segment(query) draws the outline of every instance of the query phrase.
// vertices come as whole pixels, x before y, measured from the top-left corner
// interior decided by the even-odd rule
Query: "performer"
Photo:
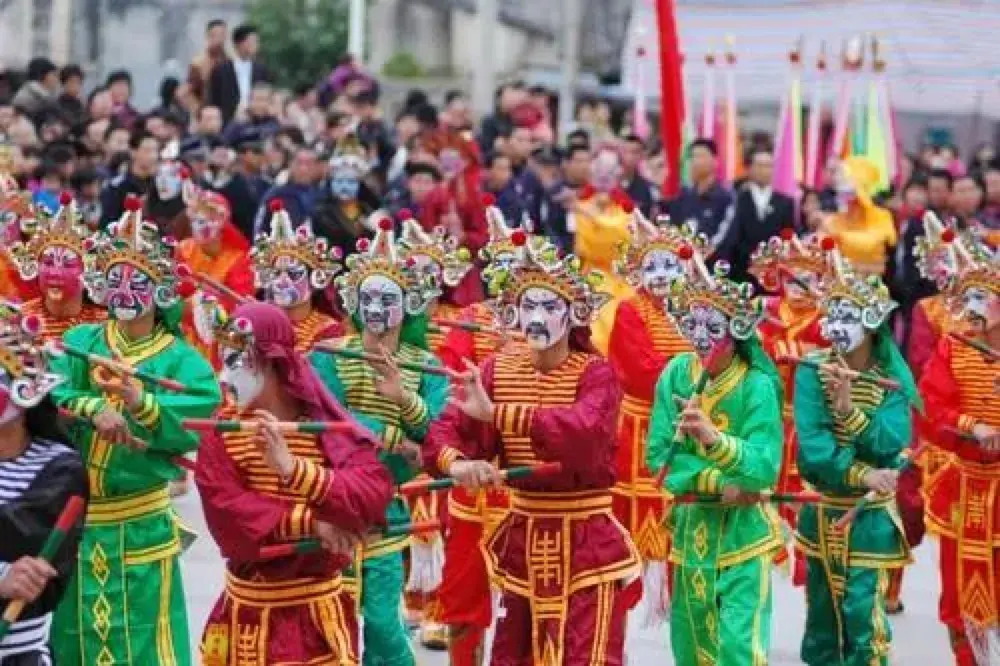
[[[358,239],[372,235],[370,216],[377,213],[378,196],[363,182],[371,169],[367,152],[355,134],[351,133],[338,140],[334,148],[334,153],[329,162],[330,174],[328,184],[329,191],[321,196],[311,217],[312,227],[318,236],[326,238],[332,246],[339,248],[345,256],[354,251]]]
[[[884,273],[889,251],[896,246],[898,235],[890,212],[876,205],[872,200],[873,191],[879,181],[879,171],[876,165],[864,157],[852,156],[841,163],[836,186],[839,210],[824,221],[820,232],[834,238],[843,252],[845,258],[851,261],[857,271],[866,275],[880,275]]]
[[[56,403],[83,418],[72,437],[88,468],[91,498],[75,577],[54,619],[53,651],[59,664],[191,664],[187,618],[178,562],[181,547],[176,520],[169,503],[167,482],[180,476],[168,457],[194,451],[198,440],[181,430],[180,419],[209,416],[221,399],[211,365],[180,337],[181,304],[176,283],[186,275],[152,225],[141,219],[141,201],[130,196],[123,216],[87,250],[85,284],[92,301],[106,306],[112,321],[101,324],[85,324],[66,331],[64,343],[78,351],[114,359],[147,373],[183,383],[186,392],[169,392],[158,384],[138,382],[69,354],[53,360],[52,369],[68,379],[51,393]],[[145,442],[146,450],[135,450],[123,445],[132,436]]]
[[[926,510],[927,529],[940,538],[941,594],[939,617],[948,629],[957,665],[964,666],[989,663],[998,639],[1000,592],[996,583],[1000,562],[1000,517],[993,499],[1000,484],[1000,404],[995,387],[1000,374],[996,361],[974,348],[944,335],[924,370],[919,385],[928,407],[922,429],[932,442],[954,454],[928,483]],[[960,311],[952,328],[996,349],[1000,348],[1000,265],[997,254],[971,237],[954,238],[951,249],[957,262],[955,276],[949,291]]]
[[[669,551],[669,536],[663,521],[669,506],[667,498],[654,482],[645,463],[650,414],[656,384],[668,362],[677,355],[691,350],[690,345],[666,316],[664,302],[674,281],[684,277],[685,271],[678,253],[681,246],[697,242],[691,227],[653,226],[637,207],[633,212],[630,240],[621,244],[614,268],[636,291],[635,295],[621,302],[616,311],[609,344],[608,358],[622,382],[625,394],[618,434],[616,461],[617,482],[613,491],[615,515],[628,530],[643,559],[643,624],[647,626],[660,625],[665,619],[668,598],[666,561]]]
[[[261,423],[261,432],[210,434],[203,437],[196,478],[209,528],[227,560],[226,588],[209,617],[202,643],[204,666],[236,666],[247,663],[286,664],[358,664],[358,629],[353,598],[344,590],[340,572],[351,563],[355,547],[369,529],[382,522],[393,491],[389,472],[378,462],[375,437],[359,427],[354,433],[283,434],[267,424],[273,419],[356,422],[331,396],[303,356],[295,351],[294,329],[284,312],[271,304],[254,303],[239,306],[217,336],[225,362],[220,381],[235,394],[235,405],[222,408],[219,419],[239,419],[242,413]],[[324,551],[292,555],[270,562],[255,561],[261,545],[310,537],[323,540]]]
[[[448,493],[448,518],[442,579],[438,594],[438,619],[449,627],[449,657],[452,666],[478,666],[482,663],[483,639],[492,621],[493,611],[491,586],[481,546],[485,537],[493,532],[509,509],[509,497],[503,488],[488,488],[473,492],[458,485]],[[511,336],[495,326],[495,314],[487,302],[477,302],[463,309],[455,319],[481,327],[477,332],[453,326],[436,352],[444,365],[456,371],[464,371],[466,361],[479,365],[501,350],[526,356],[530,350],[522,336]],[[529,238],[522,228],[509,226],[492,199],[485,202],[490,239],[480,251],[480,258],[487,264],[482,274],[487,284],[496,287],[495,280],[506,272],[518,260],[518,247],[527,242],[545,242],[542,238]]]
[[[241,296],[252,297],[254,289],[254,275],[249,256],[250,245],[232,222],[230,207],[224,196],[212,191],[190,187],[185,195],[191,227],[191,237],[179,242],[176,258],[197,275],[203,275]],[[228,295],[212,291],[210,286],[201,285],[201,289],[187,299],[183,328],[186,338],[218,370],[222,365],[211,336],[214,317],[209,311],[215,307],[220,307],[230,313],[238,304]]]
[[[322,292],[332,285],[334,276],[340,271],[341,251],[336,247],[331,247],[327,239],[314,237],[307,224],[294,231],[291,220],[280,199],[274,198],[268,204],[272,215],[269,233],[257,235],[251,254],[253,261],[257,288],[265,291],[266,299],[285,310],[296,329],[296,349],[304,354],[319,341],[339,337],[345,333],[343,325],[318,307],[323,298]]]
[[[829,252],[833,270],[821,289],[822,329],[832,348],[811,353],[807,358],[822,365],[820,370],[803,364],[795,375],[794,416],[798,442],[798,466],[803,479],[823,494],[820,503],[804,505],[799,514],[797,544],[807,557],[807,617],[800,658],[811,666],[835,664],[887,664],[892,633],[886,614],[886,597],[891,570],[903,567],[912,560],[896,505],[897,470],[911,441],[911,410],[920,404],[912,376],[888,329],[887,320],[895,305],[880,278],[855,273],[834,248]],[[836,524],[868,490],[878,493],[851,525],[842,529]],[[897,381],[900,390],[888,390],[871,381],[851,380],[846,370],[861,371]]]
[[[597,290],[600,275],[580,272],[580,261],[572,255],[560,260],[554,246],[521,242],[517,263],[496,273],[498,323],[508,329],[520,328],[531,348],[530,355],[501,352],[478,368],[470,363],[461,378],[463,393],[431,427],[430,446],[424,458],[427,468],[450,475],[472,490],[499,483],[499,473],[490,461],[497,457],[504,467],[558,461],[563,469],[556,475],[511,481],[511,511],[483,546],[491,576],[503,591],[491,660],[494,666],[597,663],[615,666],[623,664],[626,611],[638,600],[637,586],[624,584],[640,574],[640,558],[622,526],[613,518],[611,491],[614,480],[613,451],[622,392],[612,366],[597,355],[589,341],[589,324],[609,296]]]
[[[719,263],[713,276],[706,270],[698,247],[692,247],[687,279],[675,283],[667,300],[668,312],[695,351],[673,358],[657,383],[649,429],[647,466],[654,475],[669,463],[666,487],[671,493],[703,493],[737,500],[742,492],[751,493],[772,489],[778,481],[781,462],[781,420],[782,388],[777,370],[762,349],[755,330],[762,316],[762,303],[753,300],[753,287],[728,281]],[[672,506],[669,517],[672,533],[670,561],[673,565],[671,644],[677,666],[697,666],[709,663],[723,666],[767,663],[772,605],[770,578],[774,559],[783,547],[782,529],[776,511],[768,504],[752,503],[734,507],[690,504]],[[708,375],[701,394],[697,390],[703,372]]]
[[[767,318],[758,326],[764,348],[772,358],[801,357],[816,349],[828,347],[819,325],[821,315],[816,297],[819,282],[827,268],[827,259],[816,237],[802,241],[792,234],[786,233],[759,245],[752,257],[749,270],[764,290],[777,293],[765,299]],[[784,439],[781,470],[777,487],[779,493],[792,493],[804,490],[797,464],[797,444],[793,413],[794,391],[794,364],[780,364],[779,368],[784,390],[784,400],[782,412]],[[794,547],[791,555],[793,584],[800,586],[805,584],[806,574],[805,557]],[[779,515],[793,531],[797,524],[797,508],[789,504],[779,506]]]
[[[82,524],[82,516],[50,564],[38,556],[61,511],[72,496],[87,497],[87,477],[79,455],[69,447],[67,438],[58,426],[58,413],[48,397],[49,390],[65,380],[48,370],[39,318],[1,307],[0,322],[0,532],[4,537],[0,542],[0,616],[12,601],[24,602],[27,606],[0,642],[0,662],[20,666],[45,666],[52,663],[48,644],[53,612],[64,592],[74,569]]]
[[[22,240],[22,227],[32,227],[36,215],[30,192],[17,189],[17,182],[5,171],[4,156],[5,147],[0,144],[0,298],[7,300],[26,300],[38,294],[19,278],[17,266],[7,251]]]
[[[360,252],[347,258],[347,271],[337,278],[337,288],[346,310],[355,319],[354,325],[361,333],[345,337],[335,343],[348,353],[367,352],[385,360],[376,363],[329,353],[314,353],[312,362],[327,388],[360,422],[382,438],[382,461],[398,485],[414,477],[414,464],[430,423],[441,413],[448,396],[448,380],[442,376],[401,367],[397,363],[441,365],[425,348],[426,307],[440,294],[429,274],[417,269],[417,262],[403,261],[395,246],[391,220],[383,219],[373,241],[360,240]],[[400,602],[404,586],[402,554],[408,543],[407,537],[393,537],[365,543],[361,557],[360,603],[364,622],[364,663],[368,666],[413,666],[414,658],[401,617]],[[390,523],[406,522],[407,512],[401,499],[390,504],[385,519]]]
[[[41,295],[26,302],[19,308],[23,316],[37,318],[41,326],[40,333],[44,340],[60,340],[66,331],[80,324],[103,321],[107,316],[106,310],[95,305],[85,298],[83,278],[85,268],[84,261],[91,232],[84,222],[70,194],[64,191],[60,196],[60,207],[54,215],[41,210],[37,219],[23,220],[25,240],[14,243],[10,248],[10,255],[22,279],[27,283],[37,280]]]
[[[399,254],[402,261],[411,262],[416,270],[425,273],[428,280],[440,285],[441,295],[431,301],[425,310],[432,327],[428,331],[428,349],[435,353],[440,350],[445,337],[445,329],[436,328],[438,322],[451,320],[459,314],[459,306],[447,301],[454,297],[454,291],[472,268],[471,255],[468,249],[460,246],[456,238],[449,235],[443,227],[437,227],[430,233],[425,232],[417,221],[403,213],[401,222],[402,226],[399,242]],[[447,627],[440,621],[440,610],[437,593],[441,580],[445,554],[441,532],[432,532],[412,537],[409,553],[409,578],[407,584],[407,610],[419,618],[421,644],[432,649],[446,649],[448,645]],[[414,497],[408,501],[411,519],[415,521],[425,521],[436,518],[444,513],[440,492]]]

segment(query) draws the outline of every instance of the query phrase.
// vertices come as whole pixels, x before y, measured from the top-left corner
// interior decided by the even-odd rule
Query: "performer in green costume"
[[[736,500],[743,494],[771,489],[777,482],[782,455],[781,384],[776,368],[763,351],[754,331],[763,309],[752,301],[752,287],[726,280],[721,269],[712,277],[697,256],[692,263],[702,270],[674,285],[667,300],[667,309],[696,352],[680,354],[670,362],[657,384],[650,426],[646,464],[654,474],[669,464],[666,488],[673,494],[693,493],[722,496],[724,500]],[[672,651],[677,666],[747,666],[767,663],[772,602],[770,573],[774,556],[782,549],[783,539],[779,516],[769,504],[674,504],[671,510],[672,544],[670,559],[674,566],[671,632]],[[700,396],[696,396],[703,372],[709,373]]]
[[[347,271],[337,278],[338,291],[360,334],[350,336],[337,343],[349,353],[377,355],[380,362],[315,351],[311,359],[322,380],[336,397],[362,423],[382,438],[384,449],[380,456],[398,485],[412,478],[419,467],[419,445],[426,435],[429,423],[440,415],[448,399],[448,378],[401,366],[405,364],[441,365],[426,349],[426,318],[423,313],[428,303],[440,294],[433,279],[417,262],[402,260],[394,246],[391,220],[384,220],[372,241],[359,241],[359,253],[347,258]],[[401,612],[401,599],[404,583],[402,551],[408,544],[408,537],[394,537],[365,544],[361,556],[360,606],[363,623],[363,663],[367,666],[412,666],[415,662]],[[405,522],[409,515],[399,497],[389,505],[387,523]]]
[[[862,277],[846,267],[835,248],[830,253],[833,269],[823,288],[821,328],[833,348],[812,353],[806,358],[823,366],[801,365],[795,375],[794,417],[799,441],[798,466],[804,480],[823,494],[820,504],[803,506],[799,517],[797,543],[807,557],[807,619],[800,657],[809,665],[887,666],[891,637],[885,602],[891,570],[905,566],[911,560],[895,498],[896,481],[903,451],[911,442],[911,409],[920,402],[911,373],[891,337],[885,322],[895,306],[879,277]],[[897,381],[901,389],[890,392],[871,381],[849,380],[844,370],[862,371]],[[877,497],[845,528],[838,528],[835,523],[869,491],[878,491]]]
[[[186,391],[177,392],[115,372],[68,353],[55,358],[51,367],[68,380],[51,393],[57,404],[81,417],[72,435],[88,469],[91,497],[75,575],[55,616],[52,634],[54,659],[63,666],[156,666],[192,664],[184,595],[178,563],[181,545],[178,523],[170,507],[167,484],[181,474],[169,458],[195,450],[197,439],[181,429],[182,418],[210,416],[222,399],[210,364],[177,335],[182,308],[176,289],[178,267],[171,258],[171,249],[160,240],[155,226],[142,222],[139,201],[130,201],[121,220],[88,246],[86,285],[92,301],[107,306],[111,320],[101,324],[85,324],[69,330],[64,337],[66,347],[119,361],[149,374],[182,383]],[[137,450],[134,437],[148,444],[148,449]]]

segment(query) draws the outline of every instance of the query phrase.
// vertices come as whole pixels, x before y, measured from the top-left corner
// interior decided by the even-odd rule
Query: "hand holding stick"
[[[901,388],[898,382],[890,378],[884,377],[865,371],[858,371],[833,363],[827,363],[792,355],[780,355],[775,359],[778,364],[792,364],[803,365],[818,370],[829,370],[842,375],[853,381],[861,381],[875,384],[887,390],[897,391]]]
[[[554,462],[508,468],[500,471],[501,478],[506,481],[520,478],[537,477],[559,473],[562,469],[561,463]],[[457,479],[450,477],[444,478],[414,481],[401,485],[398,491],[405,496],[415,496],[438,490],[448,489],[457,485]]]
[[[378,354],[342,348],[326,343],[320,343],[313,347],[314,351],[332,354],[343,358],[363,360],[371,364],[384,365],[384,358]],[[395,362],[399,368],[413,371],[450,377],[454,374],[446,368],[442,366],[404,361]]]
[[[149,450],[149,443],[136,436],[128,433],[125,445],[134,450],[144,452]],[[196,468],[196,463],[182,456],[173,456],[166,459],[171,463],[183,469],[194,472]],[[58,411],[60,416],[71,420],[89,423],[93,425],[92,421],[65,408],[60,407]]]
[[[305,539],[294,542],[277,544],[261,547],[258,552],[257,561],[267,561],[298,554],[302,554],[319,551],[324,547],[321,539]],[[379,536],[383,538],[390,538],[402,536],[423,534],[436,531],[442,527],[439,520],[432,520],[409,523],[403,523],[387,526],[384,530],[371,532],[371,536]]]
[[[94,353],[82,351],[66,345],[61,342],[51,341],[49,345],[49,350],[52,355],[66,354],[85,361],[91,365],[105,368],[121,376],[133,377],[146,383],[153,384],[174,392],[185,393],[192,393],[192,391],[182,383],[172,379],[159,377],[133,367],[122,361],[111,359]]]

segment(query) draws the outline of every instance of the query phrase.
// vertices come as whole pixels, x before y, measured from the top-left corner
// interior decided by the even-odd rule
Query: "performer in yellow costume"
[[[876,165],[867,159],[855,156],[842,161],[837,181],[837,193],[840,210],[825,220],[822,231],[836,240],[842,254],[858,272],[871,275],[882,275],[890,252],[897,242],[896,228],[889,211],[878,206],[871,199],[881,174]]]

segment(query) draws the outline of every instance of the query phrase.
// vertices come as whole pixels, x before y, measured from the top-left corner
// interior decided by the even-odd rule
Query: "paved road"
[[[946,634],[936,618],[938,589],[936,544],[929,540],[917,552],[917,562],[908,570],[904,584],[905,613],[893,619],[894,639],[894,666],[944,666],[951,663]],[[193,491],[176,503],[184,521],[202,536],[184,556],[184,570],[192,637],[199,637],[207,615],[216,599],[222,583],[222,565],[217,548],[205,529],[197,494]],[[771,666],[801,666],[798,650],[802,634],[804,614],[804,599],[801,591],[792,587],[789,580],[775,575],[775,610],[772,626]],[[628,660],[632,666],[658,665],[667,666],[671,665],[667,628],[660,631],[630,631],[627,647]],[[418,648],[418,666],[447,666],[447,657],[442,653],[431,652]]]

